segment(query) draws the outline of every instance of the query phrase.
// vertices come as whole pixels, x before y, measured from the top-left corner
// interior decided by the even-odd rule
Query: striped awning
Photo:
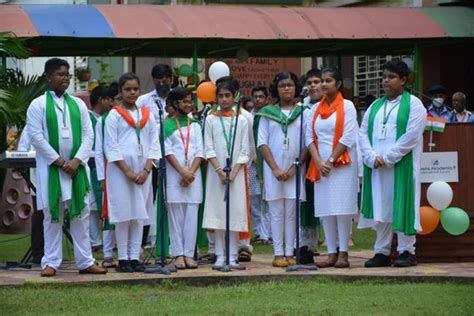
[[[474,38],[474,9],[462,7],[434,8],[331,8],[204,6],[180,5],[8,5],[0,5],[0,32],[11,31],[17,36],[29,38],[28,43],[38,55],[125,55],[148,56],[191,56],[193,47],[198,49],[200,56],[216,56],[235,55],[235,49],[246,48],[252,56],[304,56],[362,51],[366,53],[380,53],[385,50],[401,50],[413,47],[414,43],[440,43],[454,40],[472,42]]]

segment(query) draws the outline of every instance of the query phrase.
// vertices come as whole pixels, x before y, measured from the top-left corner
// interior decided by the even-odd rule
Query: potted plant
[[[86,82],[90,80],[91,78],[91,72],[89,68],[87,67],[79,67],[77,68],[76,68],[74,73],[77,79],[82,82]]]

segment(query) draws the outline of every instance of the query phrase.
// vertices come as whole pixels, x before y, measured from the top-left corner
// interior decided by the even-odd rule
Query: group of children
[[[140,79],[130,72],[122,75],[117,85],[109,88],[97,87],[91,92],[92,110],[89,118],[75,117],[82,130],[82,143],[77,153],[74,144],[58,151],[52,142],[38,135],[55,135],[40,129],[40,124],[32,118],[35,99],[28,112],[28,123],[33,140],[43,145],[36,148],[38,162],[46,155],[45,168],[72,182],[73,192],[81,184],[80,197],[70,193],[71,188],[53,186],[47,176],[40,185],[53,202],[52,190],[67,203],[61,209],[69,209],[71,224],[80,220],[81,210],[97,209],[104,221],[104,262],[112,264],[112,248],[116,241],[119,262],[117,268],[118,272],[138,272],[146,269],[139,259],[145,225],[156,224],[156,208],[153,203],[156,180],[152,176],[154,164],[164,156],[166,163],[166,201],[169,232],[170,254],[177,269],[198,268],[195,260],[197,229],[207,229],[209,250],[215,253],[214,268],[221,268],[225,262],[225,231],[227,223],[230,229],[229,248],[231,268],[239,265],[239,248],[251,256],[250,227],[263,239],[273,239],[274,254],[273,267],[285,267],[295,264],[294,253],[296,234],[300,234],[303,251],[316,250],[320,218],[324,228],[328,249],[328,260],[317,263],[321,267],[349,268],[348,247],[352,220],[358,212],[357,199],[362,161],[372,171],[369,179],[364,179],[365,188],[362,214],[368,218],[366,227],[381,227],[376,244],[376,256],[372,259],[372,266],[386,265],[386,249],[377,249],[382,233],[386,241],[391,230],[391,216],[377,217],[382,207],[377,201],[387,199],[386,193],[368,184],[379,180],[390,186],[393,170],[385,170],[384,165],[392,167],[418,144],[420,131],[413,126],[405,127],[405,133],[414,133],[412,143],[397,144],[404,131],[388,124],[405,120],[394,118],[407,74],[403,66],[395,61],[384,68],[384,83],[389,100],[385,102],[380,130],[376,141],[372,140],[372,130],[363,135],[364,152],[359,150],[359,135],[356,111],[352,102],[344,99],[341,93],[342,77],[336,68],[311,69],[303,79],[310,95],[301,101],[302,81],[291,72],[276,73],[269,90],[275,104],[266,104],[268,90],[264,87],[254,88],[254,109],[249,112],[238,106],[239,83],[230,76],[217,81],[216,105],[198,121],[192,117],[192,93],[183,87],[170,88],[171,71],[161,64],[151,72],[157,89],[139,98]],[[71,97],[64,93],[70,76],[61,73],[61,90],[51,84],[46,103],[55,104],[62,116],[61,139],[68,143],[71,135],[74,143],[78,132],[66,114]],[[45,257],[42,275],[53,276],[58,267],[58,260],[49,260],[52,245],[46,227],[57,220],[45,215]],[[414,251],[412,233],[417,226],[415,217],[412,227],[397,227],[411,237],[399,237],[400,253],[409,252],[400,264],[413,263]],[[70,67],[59,59],[47,61],[46,73],[50,79]],[[79,232],[73,235],[75,246],[80,235],[82,239],[75,254],[92,260],[90,249],[86,252],[84,239],[89,240],[88,229],[87,236]],[[296,203],[302,203],[301,230],[296,232]],[[157,101],[174,112],[161,121]],[[95,168],[89,173],[86,162],[93,148],[95,153]],[[370,111],[364,121],[378,122],[381,111]],[[64,112],[49,95],[62,93]],[[401,146],[392,156],[384,156],[383,151],[392,150],[395,145]],[[78,170],[83,170],[86,177],[77,185]],[[296,179],[297,159],[301,162],[301,177]],[[160,126],[163,131],[164,150],[160,147]],[[53,214],[51,206],[41,205],[47,214]],[[89,204],[83,195],[89,191],[93,193]],[[297,201],[296,181],[300,182],[301,192]],[[200,205],[204,205],[201,224],[198,216]],[[226,218],[226,202],[229,198],[229,219]],[[398,76],[399,83],[391,83],[391,76]],[[417,180],[415,176],[411,188],[415,191]],[[99,274],[105,271],[92,264]],[[48,106],[44,113],[36,114],[48,117]],[[77,100],[81,112],[85,106]],[[249,184],[253,181],[253,189],[250,195]],[[387,111],[387,102],[394,105]]]

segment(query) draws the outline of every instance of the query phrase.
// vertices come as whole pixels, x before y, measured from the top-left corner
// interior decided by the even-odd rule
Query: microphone
[[[212,105],[210,104],[206,104],[204,108],[201,113],[200,118],[204,118],[207,117],[208,114],[211,109],[212,109]]]
[[[309,95],[309,89],[306,85],[305,87],[303,87],[301,92],[299,96],[299,98],[303,99]]]
[[[157,105],[160,111],[163,111],[163,107],[161,102],[158,97],[157,99],[156,97],[155,102],[156,106]]]

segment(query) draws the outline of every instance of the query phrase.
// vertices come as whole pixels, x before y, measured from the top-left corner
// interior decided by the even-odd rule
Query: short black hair
[[[172,77],[172,71],[170,66],[166,64],[157,64],[152,68],[151,77],[155,79],[161,79],[165,77],[173,78]]]
[[[279,82],[286,79],[290,79],[294,81],[295,87],[295,97],[299,96],[302,90],[302,86],[301,82],[295,74],[291,72],[279,72],[274,77],[270,86],[270,92],[272,96],[273,97],[279,100],[278,87]]]
[[[100,99],[109,97],[108,93],[108,89],[105,86],[99,85],[92,90],[90,94],[90,102],[92,107],[95,107]]]
[[[63,66],[67,67],[69,70],[70,66],[69,64],[66,60],[59,58],[52,58],[48,60],[47,60],[45,64],[44,71],[45,74],[49,75],[53,73],[55,71],[59,69]]]
[[[388,61],[382,66],[382,71],[386,69],[387,70],[398,74],[400,78],[404,78],[402,77],[408,78],[409,73],[409,69],[406,63],[402,61],[399,59],[392,59]]]
[[[221,89],[226,89],[230,91],[235,96],[238,91],[239,91],[240,87],[240,83],[231,76],[225,76],[216,80],[217,89],[216,90],[216,95],[218,94]]]
[[[254,87],[253,87],[251,91],[251,95],[252,95],[256,92],[258,91],[262,91],[264,93],[265,97],[268,97],[269,96],[269,92],[267,87],[262,85],[258,85]]]
[[[175,89],[171,90],[166,100],[166,104],[174,106],[175,101],[183,100],[185,97],[192,94],[189,90],[183,87],[176,87]]]
[[[321,75],[325,74],[326,73],[331,73],[331,77],[335,79],[336,83],[339,81],[341,84],[340,88],[337,90],[342,91],[343,87],[343,83],[342,76],[341,72],[335,67],[331,66],[326,66],[328,67],[324,67],[321,71]]]
[[[127,72],[129,73],[124,73],[119,79],[118,84],[119,92],[128,80],[129,81],[136,80],[140,86],[140,81],[138,76],[135,74],[131,72]]]
[[[305,75],[304,78],[305,82],[308,78],[313,77],[321,78],[322,74],[321,70],[316,68],[311,68],[313,69],[308,70]]]
[[[119,90],[118,83],[115,81],[111,83],[108,88],[108,96],[113,99],[119,94]]]

